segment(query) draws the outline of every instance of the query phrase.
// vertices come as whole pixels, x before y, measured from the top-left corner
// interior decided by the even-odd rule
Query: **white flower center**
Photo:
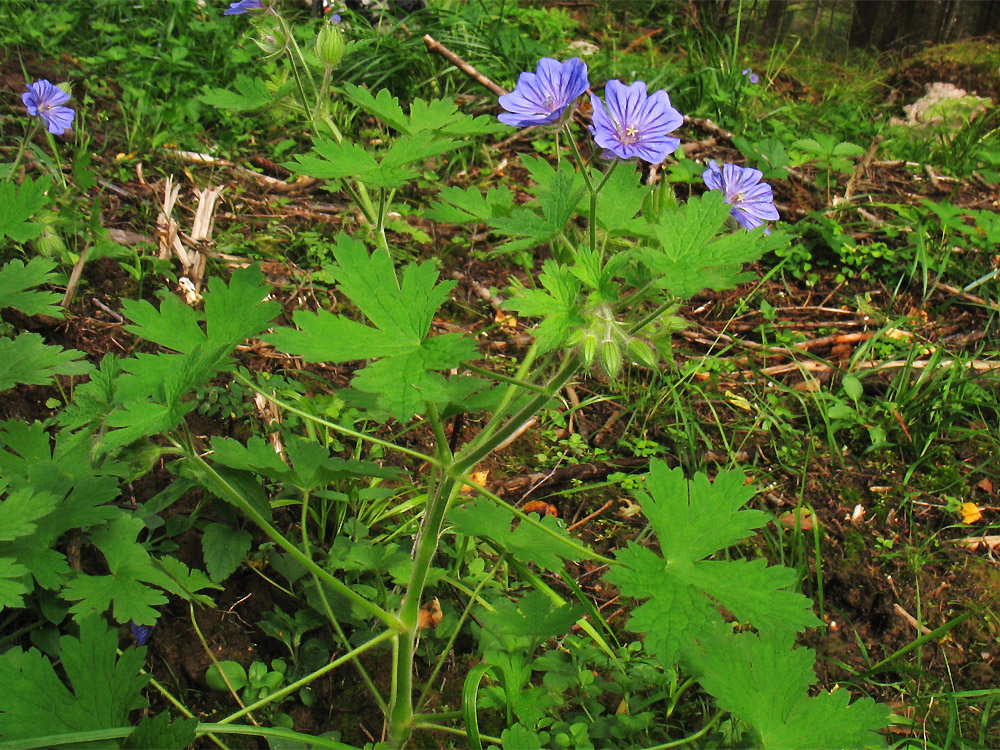
[[[634,125],[627,125],[620,137],[623,144],[634,144],[638,139],[638,128]]]

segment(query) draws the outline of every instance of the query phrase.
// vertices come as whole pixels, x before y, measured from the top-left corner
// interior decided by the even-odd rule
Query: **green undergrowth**
[[[0,386],[7,404],[0,426],[0,614],[0,747],[146,746],[487,747],[989,747],[999,739],[990,671],[998,624],[992,567],[969,552],[967,536],[991,536],[1000,415],[997,364],[997,212],[973,193],[996,172],[995,111],[920,144],[891,129],[883,61],[867,54],[839,60],[826,44],[754,44],[728,27],[692,27],[674,7],[442,1],[411,15],[344,13],[336,28],[289,3],[277,14],[221,15],[226,3],[13,3],[0,9],[0,58],[10,79],[68,81],[77,118],[63,137],[37,131],[14,95],[0,106]],[[496,122],[496,97],[424,45],[428,33],[508,90],[544,56],[585,58],[596,93],[610,77],[666,89],[678,110],[735,133],[732,139],[692,127],[653,185],[635,164],[601,161],[581,124],[518,134]],[[239,259],[237,269],[210,259],[198,296],[182,299],[189,269],[156,253],[161,178],[182,175],[186,186],[228,185],[211,247]],[[710,158],[759,168],[774,189],[786,221],[746,233],[700,176]],[[225,163],[178,161],[178,149],[220,157],[313,185],[311,193],[267,193],[232,179]],[[880,160],[925,160],[844,195],[874,141]],[[225,625],[209,630],[207,613],[240,629],[248,650],[227,650]],[[861,333],[836,352],[810,340]],[[344,44],[325,51],[314,41],[320,28]],[[150,240],[119,245],[122,226]],[[249,578],[267,597],[234,590]],[[358,726],[339,720],[348,701]]]

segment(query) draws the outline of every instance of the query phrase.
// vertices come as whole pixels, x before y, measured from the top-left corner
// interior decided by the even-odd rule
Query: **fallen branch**
[[[509,93],[505,89],[492,81],[456,54],[428,34],[425,34],[422,38],[429,51],[440,55],[449,61],[465,74],[499,96]]]

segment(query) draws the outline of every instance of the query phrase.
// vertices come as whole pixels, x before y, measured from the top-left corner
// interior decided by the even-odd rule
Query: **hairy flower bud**
[[[344,55],[345,47],[344,35],[336,25],[329,23],[324,23],[317,36],[315,44],[315,52],[317,57],[323,65],[332,68],[339,64]]]
[[[590,368],[593,364],[596,358],[598,350],[598,338],[593,332],[589,331],[584,334],[581,346],[581,354],[583,359],[583,363],[586,368]]]
[[[601,342],[599,350],[600,360],[601,367],[610,378],[614,379],[620,371],[622,364],[622,355],[618,343],[609,339],[607,339]]]
[[[631,338],[627,344],[628,350],[633,359],[639,363],[651,367],[655,367],[658,362],[658,357],[646,341],[638,338]]]

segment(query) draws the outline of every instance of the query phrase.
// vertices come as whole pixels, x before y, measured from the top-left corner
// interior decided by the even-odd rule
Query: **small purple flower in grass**
[[[40,116],[45,123],[49,132],[55,135],[59,135],[70,129],[75,113],[73,109],[63,105],[71,96],[47,80],[43,79],[27,85],[28,90],[22,94],[22,100],[30,116]]]
[[[339,13],[331,13],[329,20],[330,25],[336,25],[341,23],[342,19]]]
[[[742,71],[741,74],[749,77],[749,79],[752,84],[756,84],[759,82],[759,78],[757,74],[753,73],[751,69],[747,68]]]
[[[264,6],[262,0],[240,0],[237,2],[230,2],[230,8],[224,11],[225,15],[243,14],[251,10],[258,10],[263,9]]]
[[[136,646],[143,646],[148,643],[156,626],[154,625],[138,625],[133,622],[130,626],[131,632],[136,642]]]
[[[780,218],[775,206],[771,187],[766,183],[761,182],[763,175],[760,170],[742,167],[732,164],[724,164],[720,167],[713,159],[703,174],[703,180],[709,189],[720,190],[723,194],[726,202],[732,206],[730,213],[737,223],[748,231],[763,224]]]
[[[551,58],[542,58],[539,62],[535,73],[525,72],[520,74],[515,91],[499,96],[499,104],[507,111],[499,115],[498,119],[505,124],[520,127],[555,124],[579,96],[585,92],[589,85],[586,64],[578,58],[572,58],[563,63]]]
[[[668,93],[662,89],[647,96],[646,84],[640,81],[627,86],[616,80],[607,81],[605,92],[606,104],[592,94],[593,114],[593,124],[590,129],[598,145],[605,149],[605,156],[615,156],[622,159],[639,158],[652,164],[659,164],[680,145],[680,139],[667,135],[683,124],[683,116],[671,106]]]

